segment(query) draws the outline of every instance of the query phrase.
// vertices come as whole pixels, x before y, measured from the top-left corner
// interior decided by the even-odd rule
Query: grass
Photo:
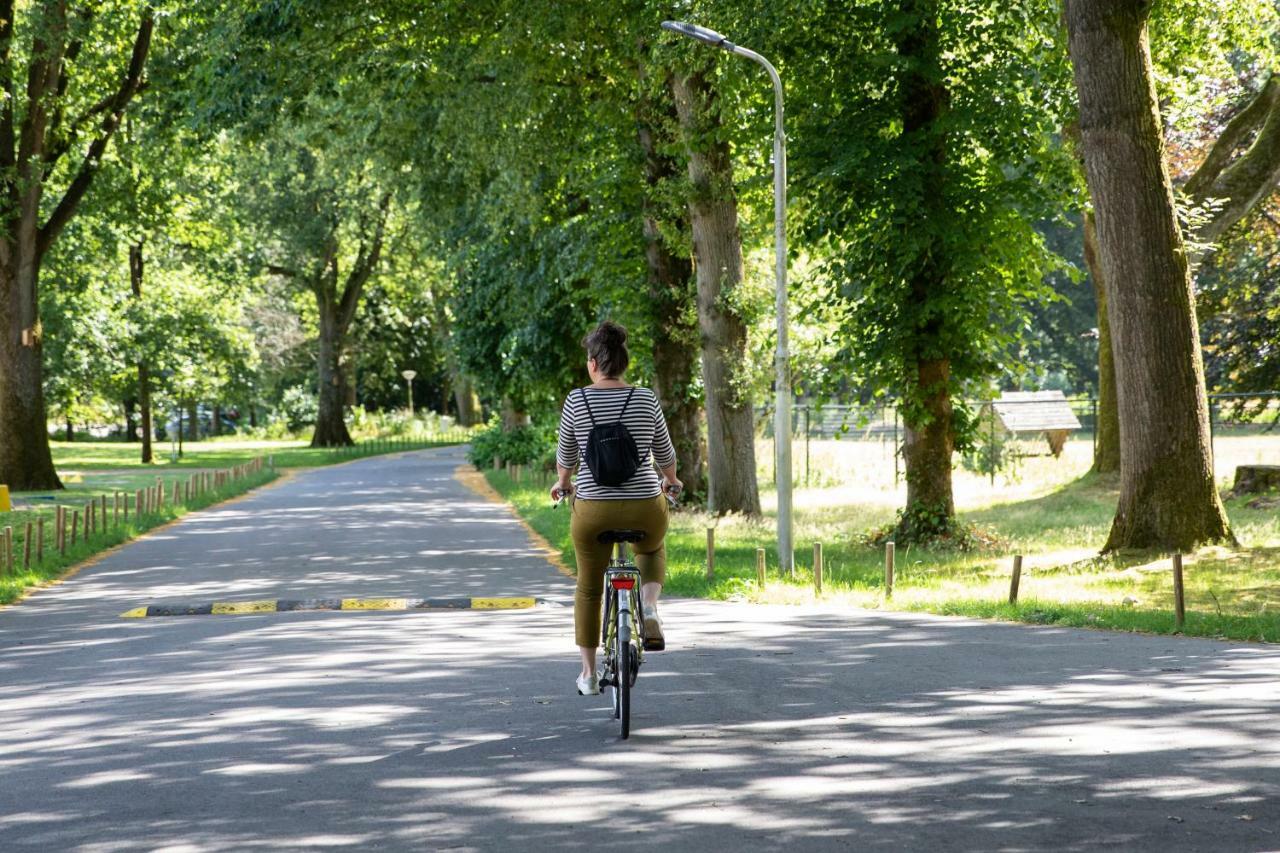
[[[797,603],[814,601],[812,544],[823,542],[825,567],[822,599],[856,607],[916,611],[1067,626],[1164,633],[1174,631],[1172,572],[1166,555],[1139,554],[1099,557],[1119,495],[1115,481],[1087,474],[1088,446],[1070,448],[1064,459],[1027,459],[1018,475],[996,480],[957,471],[956,492],[962,519],[989,528],[1001,544],[982,553],[935,552],[905,547],[898,550],[893,597],[885,598],[882,550],[862,544],[868,530],[893,521],[901,490],[875,486],[874,447],[860,446],[846,451],[856,459],[823,460],[824,484],[796,490],[796,577],[782,580],[772,571],[763,591],[756,584],[756,548],[766,547],[768,566],[777,568],[772,493],[761,493],[767,517],[758,521],[733,516],[717,519],[687,510],[674,516],[668,536],[668,593],[685,596]],[[1250,509],[1242,498],[1225,502],[1241,547],[1207,547],[1186,556],[1187,635],[1280,642],[1280,514],[1274,509]],[[551,510],[545,486],[513,482],[504,473],[488,471],[484,475],[544,537],[563,550],[568,565],[574,565],[568,534],[569,510]],[[1007,604],[1012,554],[1026,554],[1018,605]],[[706,580],[706,527],[716,527],[715,579]],[[842,466],[865,474],[839,482]]]
[[[183,456],[175,462],[171,457],[171,446],[165,442],[155,444],[155,461],[148,466],[140,462],[140,444],[121,442],[51,442],[55,465],[60,472],[99,471],[109,469],[141,468],[147,469],[198,468],[224,468],[247,462],[256,457],[272,455],[275,468],[315,467],[346,461],[354,458],[404,450],[459,444],[464,435],[458,433],[434,436],[364,440],[349,448],[311,448],[302,440],[290,441],[248,440],[224,438],[185,443]]]
[[[170,500],[155,511],[140,517],[134,512],[117,524],[108,524],[89,537],[83,537],[83,528],[76,544],[68,546],[64,555],[56,549],[53,521],[57,506],[66,506],[71,510],[82,510],[91,498],[156,485],[157,477],[148,473],[112,472],[85,475],[66,489],[51,496],[51,500],[35,500],[36,495],[25,493],[25,505],[1,516],[3,525],[13,529],[15,573],[0,576],[0,606],[18,600],[29,590],[64,575],[72,567],[104,551],[135,538],[148,530],[167,523],[186,514],[236,496],[273,480],[279,475],[268,468],[261,473],[250,475],[194,497],[184,505],[174,505]],[[44,559],[37,561],[34,542],[30,569],[22,570],[26,522],[36,524],[41,517],[45,520]],[[158,478],[167,486],[166,495],[172,495],[174,481],[186,481],[187,473]]]

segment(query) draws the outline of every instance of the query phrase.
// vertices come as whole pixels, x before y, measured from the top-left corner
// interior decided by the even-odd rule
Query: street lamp
[[[785,230],[786,198],[786,165],[783,87],[777,71],[771,63],[758,53],[733,43],[719,33],[701,26],[677,21],[663,21],[661,27],[752,60],[764,67],[772,81],[775,97],[774,170],[777,344],[775,358],[776,386],[775,420],[779,563],[781,572],[791,574],[795,568],[792,541],[791,391],[788,346],[786,236]]]
[[[406,381],[408,390],[409,412],[411,420],[414,415],[413,393],[412,388],[412,380],[417,376],[416,371],[410,369],[402,370],[402,376]]]

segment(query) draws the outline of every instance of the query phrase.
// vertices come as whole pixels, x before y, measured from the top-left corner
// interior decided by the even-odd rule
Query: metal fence
[[[837,404],[814,405],[801,402],[793,406],[792,423],[796,483],[809,484],[822,479],[821,472],[815,472],[814,443],[834,441],[855,443],[874,448],[886,463],[892,459],[894,487],[900,483],[904,473],[902,452],[905,430],[898,405],[894,401],[876,404]],[[1226,393],[1209,395],[1211,434],[1218,476],[1228,476],[1235,465],[1268,462],[1280,464],[1280,391],[1261,393]],[[1041,434],[1009,434],[991,414],[993,399],[966,401],[967,407],[978,416],[974,448],[968,462],[991,478],[1014,459],[1053,455],[1053,449]],[[1091,468],[1097,452],[1098,399],[1090,395],[1064,398],[1080,425],[1069,437],[1074,453],[1087,452]],[[773,411],[770,406],[756,409],[757,435],[770,442],[773,438]],[[1034,404],[1026,401],[999,401],[1001,408]],[[772,453],[766,469],[776,479]]]

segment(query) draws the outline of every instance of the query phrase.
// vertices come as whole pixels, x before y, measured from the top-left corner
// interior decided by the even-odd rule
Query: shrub
[[[288,427],[290,431],[297,431],[314,424],[318,416],[318,400],[315,394],[306,386],[298,385],[286,389],[282,396],[278,413]]]
[[[499,421],[495,418],[483,429],[474,433],[468,453],[469,462],[481,468],[490,465],[495,456],[502,462],[523,465],[534,465],[548,468],[554,465],[556,442],[555,426],[532,425],[504,431]]]

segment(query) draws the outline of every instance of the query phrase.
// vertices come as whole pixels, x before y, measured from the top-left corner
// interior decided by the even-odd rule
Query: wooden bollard
[[[501,461],[499,457],[495,455],[492,461],[492,467],[495,472],[501,469]]]
[[[44,554],[44,527],[45,519],[42,517],[37,519],[36,532],[36,559],[38,563],[42,563]]]
[[[709,526],[706,530],[706,580],[709,582],[714,580],[715,566],[715,529]]]
[[[108,530],[107,498],[106,494],[105,495],[100,496],[100,505],[101,527],[104,533]]]
[[[1183,567],[1183,554],[1177,553],[1172,557],[1173,567],[1173,579],[1175,603],[1175,632],[1181,632],[1185,624],[1185,597]]]
[[[183,504],[189,504],[191,497],[191,483],[188,479],[183,485]]]
[[[895,541],[886,542],[884,562],[885,592],[885,597],[892,597],[894,585],[895,561]]]
[[[91,534],[95,532],[96,514],[96,501],[89,501],[84,508],[85,523],[84,521],[84,536],[87,541]]]
[[[813,560],[813,566],[815,593],[819,594],[822,592],[824,567],[823,562],[823,547],[821,542],[814,543]]]
[[[139,521],[147,511],[145,503],[146,501],[144,489],[137,489],[135,496],[135,515]]]
[[[758,585],[762,590],[766,583],[766,556],[764,548],[757,548],[757,577]]]
[[[160,510],[164,505],[164,496],[165,498],[163,479],[157,476],[156,485],[156,499],[155,508]]]
[[[75,511],[72,515],[70,542],[71,546],[75,546],[77,543],[78,532],[80,521],[80,511]]]
[[[14,573],[14,569],[12,555],[12,527],[5,527],[0,538],[0,574],[8,575]]]
[[[1022,573],[1023,555],[1015,555],[1013,559],[1013,564],[1009,595],[1009,605],[1016,605],[1018,599],[1021,573]]]
[[[23,567],[24,571],[29,571],[32,563],[33,543],[33,529],[34,525],[31,521],[27,521],[25,525],[24,536],[23,559]]]
[[[121,505],[121,495],[118,491],[114,493],[113,520],[113,525],[118,527],[120,523]]]
[[[173,491],[172,502],[175,506],[182,504],[181,487],[181,483],[175,480],[173,483]]]
[[[60,554],[65,554],[66,546],[66,513],[64,507],[59,506],[56,508],[55,523],[55,545]]]

